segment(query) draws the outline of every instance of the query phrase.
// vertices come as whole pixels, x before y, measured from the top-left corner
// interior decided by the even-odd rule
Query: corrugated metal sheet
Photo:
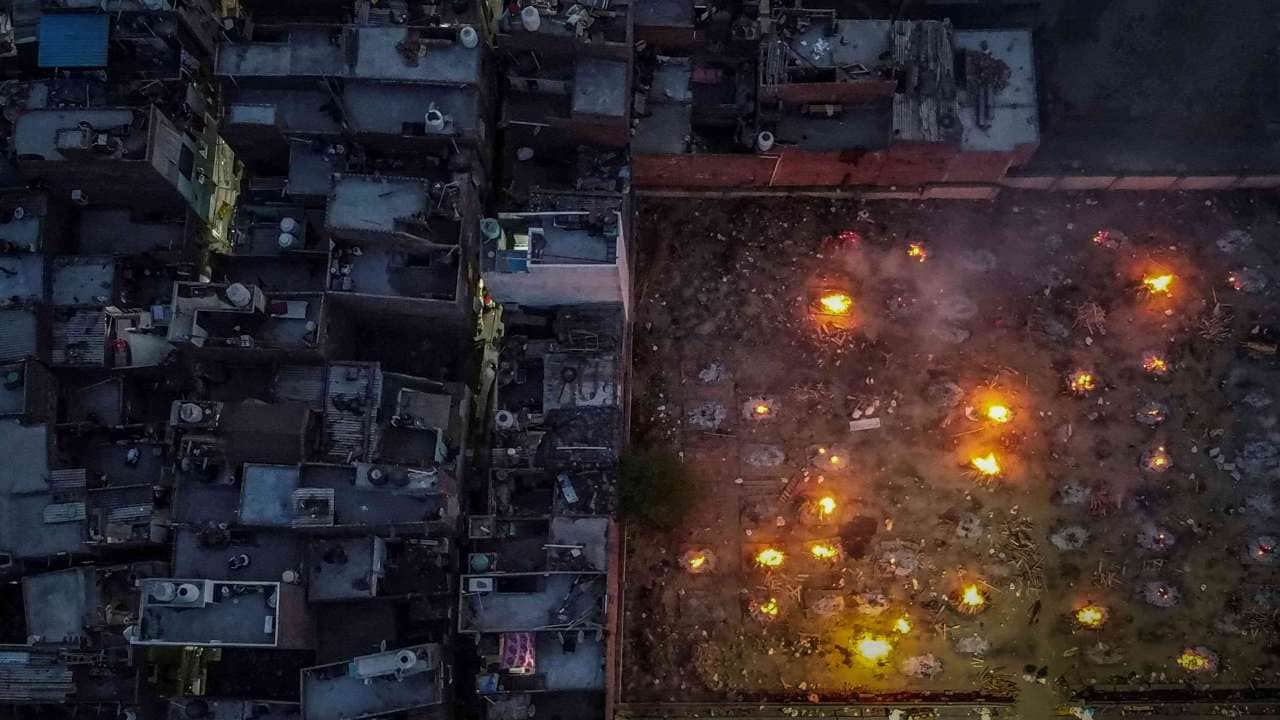
[[[48,524],[85,521],[86,517],[85,502],[73,502],[69,503],[54,503],[46,506],[43,511],[43,523]]]
[[[68,492],[85,489],[87,485],[87,474],[84,468],[52,470],[50,474],[50,491],[57,493]]]
[[[52,333],[52,364],[67,366],[103,366],[105,362],[106,330],[106,316],[100,309],[86,309],[76,310],[67,315],[65,309],[58,309],[54,314]]]
[[[334,524],[335,516],[334,502],[335,490],[331,488],[301,488],[292,492],[291,499],[293,510],[293,516],[290,526],[297,527],[331,526]]]
[[[382,378],[380,369],[359,363],[347,364],[333,364],[329,366],[327,385],[327,402],[324,411],[324,429],[329,459],[338,462],[349,462],[355,460],[369,460],[376,445],[373,430],[381,395]],[[358,401],[362,411],[347,409],[348,404]],[[343,407],[338,407],[334,402],[335,398],[342,400]]]
[[[0,652],[0,703],[63,703],[74,690],[73,674],[70,668],[51,657],[29,652]]]
[[[9,362],[37,355],[37,317],[34,310],[25,308],[0,310],[0,362]]]
[[[48,14],[41,17],[39,24],[38,66],[43,67],[103,67],[107,66],[108,50],[109,18],[106,14],[75,13]]]
[[[273,381],[273,390],[277,400],[303,402],[317,412],[323,412],[325,408],[326,368],[322,366],[286,366],[279,369]]]

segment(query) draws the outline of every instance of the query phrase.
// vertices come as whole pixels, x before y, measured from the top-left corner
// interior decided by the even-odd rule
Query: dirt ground
[[[995,203],[866,203],[820,200],[643,200],[639,206],[633,443],[671,447],[687,462],[702,492],[686,523],[670,536],[629,529],[625,574],[623,697],[625,701],[886,699],[921,694],[942,697],[1016,698],[1027,709],[1052,707],[1092,690],[1280,686],[1275,565],[1277,449],[1280,209],[1274,197],[1245,194],[1005,194]],[[849,315],[830,315],[819,299],[834,292],[853,300]],[[981,477],[970,462],[991,453],[1002,468],[996,478]],[[1101,628],[1084,628],[1075,613],[1090,604],[1106,615]],[[1093,373],[1093,390],[1073,394],[1067,378],[1078,369]],[[858,653],[863,639],[892,646],[882,659]],[[784,553],[780,567],[761,567],[755,557],[764,548]],[[985,601],[974,614],[959,600],[971,585]],[[1153,292],[1143,279],[1173,274],[1168,293]],[[1013,411],[1003,425],[984,416],[993,402]],[[1166,361],[1164,376],[1143,369],[1148,354]],[[834,560],[813,557],[814,543],[835,549]],[[911,242],[924,246],[926,262],[908,255]]]

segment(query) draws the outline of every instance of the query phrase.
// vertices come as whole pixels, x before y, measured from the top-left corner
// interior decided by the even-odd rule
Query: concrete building
[[[226,224],[238,190],[241,169],[229,147],[220,138],[213,123],[203,123],[202,130],[180,127],[155,105],[132,108],[28,109],[14,123],[12,145],[17,167],[24,176],[41,181],[56,189],[61,197],[80,204],[101,204],[164,211],[190,209],[218,241],[225,237]]]
[[[1014,167],[1028,161],[1039,143],[1035,66],[1030,30],[954,30],[947,21],[845,20],[831,10],[776,9],[769,17],[735,26],[745,51],[718,57],[656,56],[644,70],[647,99],[634,141],[636,185],[704,187],[924,186],[933,183],[997,183]],[[673,44],[680,45],[678,25],[670,25]]]
[[[495,219],[481,221],[483,279],[486,290],[497,302],[536,307],[564,305],[619,304],[629,316],[630,302],[630,277],[627,225],[623,212],[623,198],[612,194],[578,194],[546,192],[534,194],[527,204],[528,212],[500,212]]]
[[[295,649],[313,647],[314,629],[302,589],[278,582],[226,582],[201,579],[181,579],[153,578],[140,582],[140,603],[138,623],[129,638],[134,645],[214,646]]]

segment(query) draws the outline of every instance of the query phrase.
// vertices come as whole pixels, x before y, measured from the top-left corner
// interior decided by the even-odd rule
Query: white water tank
[[[463,25],[459,32],[459,39],[461,43],[465,48],[472,49],[478,46],[479,42],[479,37],[477,32],[471,25]]]
[[[241,283],[233,283],[226,288],[225,293],[226,298],[233,307],[240,308],[247,308],[252,302],[253,297],[252,292],[247,286]]]
[[[204,410],[199,404],[191,402],[183,402],[179,407],[179,417],[182,422],[189,423],[200,423],[204,418]]]
[[[287,250],[295,246],[297,240],[296,236],[288,232],[281,232],[278,236],[278,247],[282,250]]]
[[[148,594],[151,600],[157,602],[172,602],[176,596],[177,586],[175,583],[167,581],[162,581],[149,584],[148,589]]]
[[[535,32],[539,30],[541,20],[539,12],[537,8],[533,6],[527,6],[521,10],[520,16],[522,24],[525,30],[531,32]]]
[[[201,600],[201,591],[198,585],[191,583],[180,583],[177,587],[176,592],[175,603],[194,604]]]
[[[439,133],[444,131],[446,123],[446,119],[443,113],[433,106],[426,111],[424,123],[428,132]]]
[[[774,146],[775,140],[774,134],[766,130],[760,132],[757,137],[756,144],[758,151],[763,152],[768,152]]]
[[[407,670],[415,666],[418,661],[418,657],[414,651],[407,650],[401,650],[396,653],[396,661],[397,667],[401,670]]]
[[[279,223],[279,230],[284,233],[296,234],[299,227],[299,223],[291,217],[283,217]]]

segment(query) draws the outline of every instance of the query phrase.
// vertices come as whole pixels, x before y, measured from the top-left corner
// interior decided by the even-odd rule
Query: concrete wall
[[[531,307],[610,303],[624,303],[624,307],[629,305],[625,293],[625,282],[620,265],[531,265],[529,272],[508,273],[500,272],[484,273],[483,277],[486,287],[494,298],[501,303],[515,303]],[[624,250],[619,246],[619,258]]]

